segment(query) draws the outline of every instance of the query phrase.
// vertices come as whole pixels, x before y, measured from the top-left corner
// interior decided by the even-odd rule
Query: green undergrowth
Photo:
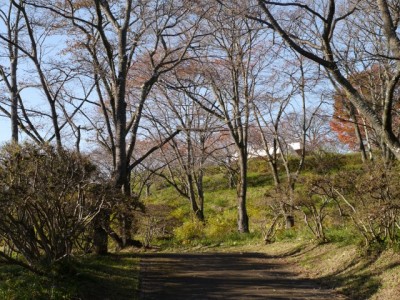
[[[76,292],[75,286],[68,282],[60,282],[54,279],[35,275],[18,266],[3,264],[0,264],[0,299],[10,300],[25,299],[72,299]]]
[[[171,187],[161,184],[153,188],[151,196],[144,199],[145,206],[151,207],[152,212],[157,218],[140,225],[136,239],[143,239],[148,238],[151,230],[151,239],[150,244],[158,247],[189,246],[229,244],[243,244],[243,240],[263,240],[263,236],[270,225],[273,216],[269,207],[269,191],[274,191],[273,178],[267,163],[264,159],[253,159],[249,160],[248,176],[247,207],[250,223],[250,237],[244,237],[236,232],[237,212],[236,189],[229,187],[228,178],[219,167],[211,167],[205,171],[204,184],[205,200],[204,207],[205,223],[197,221],[191,213],[189,201],[181,196]],[[341,155],[326,153],[317,153],[311,156],[307,157],[305,167],[300,177],[305,178],[319,174],[335,173],[340,169],[347,168],[351,169],[360,167],[361,161],[358,154]],[[286,230],[283,220],[278,221],[276,234],[274,240],[278,241],[294,239],[307,240],[313,239],[309,231],[304,224],[301,212],[295,211],[296,227],[290,230]],[[326,223],[328,240],[346,244],[350,240],[358,242],[360,237],[348,226],[343,226],[342,220],[335,220],[327,218]],[[288,162],[292,166],[296,166],[299,162],[298,158],[294,157]],[[303,188],[300,180],[296,187],[299,191]],[[283,166],[280,166],[282,178],[285,179]],[[157,230],[157,226],[162,227],[162,234]]]
[[[99,300],[106,299],[135,299],[138,288],[138,278],[139,266],[138,259],[132,254],[112,254],[100,257],[88,256],[72,262],[65,267],[69,270],[59,270],[65,275],[51,277],[35,275],[17,266],[11,266],[4,263],[0,263],[0,299],[8,300],[41,299],[80,299],[84,300],[99,299]]]

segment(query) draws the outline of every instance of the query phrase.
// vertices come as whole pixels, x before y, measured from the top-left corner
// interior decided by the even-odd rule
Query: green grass
[[[329,227],[329,225],[326,229],[326,236],[328,240],[328,241],[336,243],[342,246],[351,245],[358,245],[362,244],[363,240],[362,236],[357,232],[354,228],[345,226]]]
[[[138,283],[139,259],[131,254],[114,254],[102,257],[93,257],[85,259],[79,263],[78,268],[80,273],[78,274],[79,282],[78,286],[79,294],[83,299],[134,299],[135,296],[138,289]]]
[[[45,277],[39,277],[25,270],[18,266],[14,266],[2,263],[0,266],[0,299],[8,300],[27,299],[71,299],[76,292],[75,287],[65,282],[61,285],[57,280]]]
[[[272,185],[273,184],[273,180],[272,176],[267,175],[263,173],[261,173],[249,172],[247,178],[249,187],[264,187],[268,185]]]
[[[193,224],[193,217],[190,211],[190,205],[187,199],[183,199],[172,187],[161,185],[154,191],[152,196],[144,200],[145,203],[168,205],[172,210],[164,218],[172,217],[177,220],[177,227],[174,231],[174,238],[164,242],[169,247],[175,241],[178,245],[182,243],[199,244],[221,243],[228,235],[236,232],[237,209],[236,188],[228,188],[228,178],[221,168],[211,167],[205,171],[204,184],[205,201],[204,206],[204,214],[207,222],[204,227]],[[268,192],[273,188],[273,179],[267,162],[262,159],[249,159],[248,177],[247,208],[250,222],[249,226],[252,233],[261,236],[271,218],[271,212],[268,205]],[[307,157],[304,171],[300,175],[301,179],[318,174],[334,173],[343,168],[359,168],[361,164],[360,156],[356,154],[345,155],[326,153],[316,153]],[[312,239],[312,235],[305,233],[307,229],[302,221],[303,216],[299,214],[296,218],[297,227],[303,228],[285,231],[283,222],[276,227],[279,231],[277,235],[278,240],[287,240],[300,238],[305,239]],[[346,233],[344,229],[338,232],[333,229],[328,234],[332,241],[345,243],[352,233]],[[299,160],[296,156],[289,159],[290,166],[294,168],[298,165]],[[281,178],[285,181],[284,169],[280,165]],[[296,189],[301,190],[303,186],[301,181],[296,184]],[[162,246],[163,242],[157,239],[156,244]],[[139,233],[138,238],[141,238]]]
[[[36,276],[17,266],[11,266],[7,264],[0,264],[0,299],[8,300],[39,299],[100,299],[107,299],[111,300],[124,299],[137,299],[138,284],[139,260],[133,254],[114,254],[101,257],[88,256],[72,263],[70,267],[74,270],[73,274],[66,275],[62,277],[54,278]]]

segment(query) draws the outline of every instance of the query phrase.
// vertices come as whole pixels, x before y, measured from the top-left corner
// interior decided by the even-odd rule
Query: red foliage
[[[344,95],[336,94],[334,98],[334,112],[333,117],[330,122],[330,126],[333,131],[337,134],[339,140],[353,150],[358,150],[358,146],[359,147],[354,127],[354,122],[351,118],[348,108],[346,104],[348,105],[348,101]],[[364,127],[360,124],[358,124],[360,129],[361,134],[364,140],[365,134]],[[358,113],[354,113],[358,122],[362,119],[361,118]]]
[[[336,92],[334,99],[334,114],[332,119],[330,122],[331,129],[337,134],[339,140],[354,150],[358,149],[358,143],[355,131],[355,122],[356,119],[363,141],[366,135],[364,123],[365,121],[355,108],[354,111],[355,120],[351,118],[350,110],[352,105],[343,90]],[[382,110],[381,103],[382,93],[381,88],[385,83],[385,79],[381,76],[382,72],[379,65],[374,65],[368,70],[354,74],[355,75],[350,76],[349,81],[356,87],[359,92],[370,105],[372,107],[378,112]],[[368,129],[371,127],[366,123],[365,123]]]

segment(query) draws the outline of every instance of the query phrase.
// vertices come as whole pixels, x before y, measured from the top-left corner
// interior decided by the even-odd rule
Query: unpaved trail
[[[331,290],[323,289],[314,281],[310,279],[299,278],[295,273],[291,271],[289,266],[279,259],[269,257],[259,253],[222,253],[172,254],[157,253],[155,254],[146,254],[141,257],[141,268],[140,299],[176,300],[181,299],[189,300],[196,299],[345,299],[344,297],[333,293]]]

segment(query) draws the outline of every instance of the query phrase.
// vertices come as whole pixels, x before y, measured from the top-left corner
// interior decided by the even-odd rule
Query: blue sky
[[[0,117],[0,144],[2,144],[9,141],[11,137],[10,123],[10,119],[9,119],[5,117]]]

